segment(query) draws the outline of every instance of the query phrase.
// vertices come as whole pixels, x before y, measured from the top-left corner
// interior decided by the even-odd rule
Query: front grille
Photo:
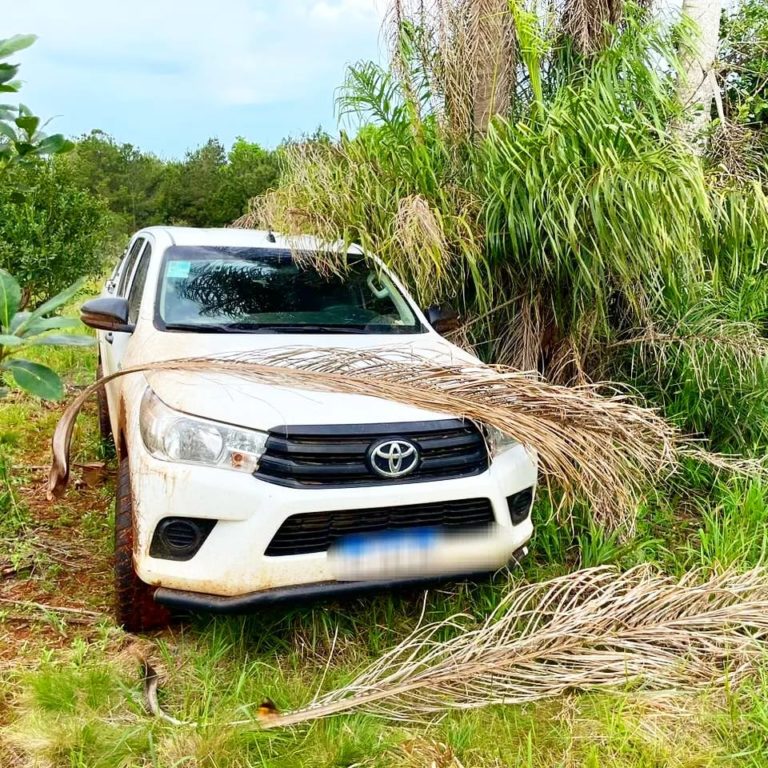
[[[331,426],[282,426],[270,430],[265,452],[254,475],[265,481],[291,487],[324,487],[333,488],[438,480],[473,476],[488,468],[488,454],[483,436],[473,423],[457,419],[420,422]],[[420,459],[415,471],[406,476],[392,479],[380,476],[372,470],[368,452],[379,441],[390,438],[408,440],[418,447]]]
[[[477,528],[495,522],[491,500],[480,498],[433,503],[326,512],[317,512],[293,515],[285,520],[265,551],[268,556],[297,555],[327,551],[332,543],[341,537],[353,534],[428,527],[440,528],[450,531]]]

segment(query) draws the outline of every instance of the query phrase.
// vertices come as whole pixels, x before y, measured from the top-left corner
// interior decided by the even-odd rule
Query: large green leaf
[[[42,364],[25,360],[13,359],[4,363],[4,368],[10,371],[15,381],[22,389],[39,398],[47,400],[60,400],[64,394],[63,383],[57,374],[50,368]]]
[[[17,281],[5,269],[0,269],[0,328],[7,329],[10,327],[12,319],[18,310],[19,305],[21,301],[21,289]]]
[[[26,326],[23,332],[23,337],[28,338],[50,330],[81,327],[81,322],[78,318],[64,317],[51,317],[37,320]],[[28,318],[24,317],[19,324]],[[18,313],[19,316],[26,313]],[[13,331],[13,322],[11,327]]]
[[[30,346],[48,345],[57,346],[91,346],[95,344],[96,339],[89,336],[71,334],[73,335],[55,335],[43,336],[34,339],[29,342]]]
[[[17,332],[22,333],[36,321],[70,301],[82,288],[86,281],[86,278],[82,278],[32,311],[27,319],[18,327]]]
[[[23,339],[13,334],[4,334],[0,333],[0,346],[19,346],[25,343]]]
[[[23,35],[19,34],[6,39],[0,40],[0,59],[5,58],[19,51],[27,48],[35,42],[36,36],[31,34]]]
[[[8,83],[13,80],[16,75],[19,67],[4,63],[0,63],[0,84],[4,84]]]
[[[31,312],[26,311],[22,311],[16,313],[11,319],[10,325],[10,329],[11,333],[16,333],[17,329],[31,316]]]
[[[17,117],[15,121],[16,125],[30,137],[34,135],[38,129],[40,122],[40,118],[33,116],[27,116],[26,115]]]
[[[23,157],[29,154],[34,152],[36,148],[34,144],[28,141],[14,141],[14,147],[19,157]]]
[[[60,134],[53,134],[42,139],[37,145],[35,151],[35,155],[40,155],[61,154],[69,151],[73,149],[75,144]]]
[[[17,133],[15,129],[10,125],[0,120],[0,135],[4,136],[8,139],[14,141],[17,137]]]

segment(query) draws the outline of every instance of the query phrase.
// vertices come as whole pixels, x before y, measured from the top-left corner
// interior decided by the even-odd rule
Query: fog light
[[[513,525],[517,525],[523,522],[529,516],[533,498],[533,489],[532,486],[506,498],[511,521]]]
[[[216,520],[173,517],[161,519],[155,530],[150,548],[150,556],[164,559],[177,560],[189,560],[196,554],[216,524]]]

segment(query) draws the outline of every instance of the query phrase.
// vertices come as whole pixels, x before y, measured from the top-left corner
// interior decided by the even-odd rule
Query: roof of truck
[[[342,247],[340,243],[327,244],[315,237],[309,236],[289,237],[264,230],[233,228],[201,228],[166,226],[152,226],[141,231],[168,237],[173,245],[190,245],[234,247],[273,248],[284,248],[298,250],[338,250]],[[363,253],[359,247],[352,245],[346,252]],[[275,240],[270,240],[270,234]]]

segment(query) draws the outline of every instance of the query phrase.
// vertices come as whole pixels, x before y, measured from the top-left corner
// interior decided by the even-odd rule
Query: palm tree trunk
[[[466,62],[467,67],[474,65],[474,95],[472,107],[472,123],[475,136],[483,136],[493,115],[506,113],[510,105],[515,76],[514,24],[509,8],[509,0],[471,0],[466,4],[469,23],[469,39],[473,41],[476,55],[474,62]]]
[[[682,14],[695,24],[697,34],[693,47],[683,58],[683,76],[680,83],[679,94],[682,103],[691,112],[691,118],[686,124],[683,132],[692,142],[696,142],[709,124],[713,99],[717,85],[714,75],[713,67],[718,48],[720,19],[722,7],[722,0],[683,0]],[[704,148],[700,142],[699,147]]]

